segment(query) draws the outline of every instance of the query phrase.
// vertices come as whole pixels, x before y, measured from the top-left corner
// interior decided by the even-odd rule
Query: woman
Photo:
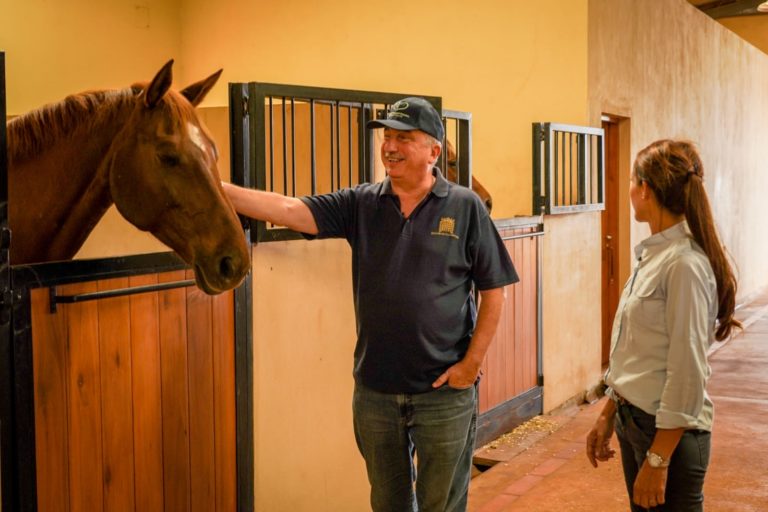
[[[713,418],[713,406],[705,389],[710,370],[705,356],[712,339],[723,340],[740,324],[734,319],[736,279],[718,237],[703,182],[703,165],[696,150],[690,142],[662,140],[651,144],[638,154],[631,177],[630,196],[636,220],[650,224],[651,236],[635,248],[636,268],[624,288],[614,321],[610,362],[605,378],[610,398],[587,438],[587,456],[594,467],[614,456],[608,443],[615,428],[619,442],[624,473],[632,511],[644,510],[685,512],[703,510],[703,484],[709,458],[710,434]]]

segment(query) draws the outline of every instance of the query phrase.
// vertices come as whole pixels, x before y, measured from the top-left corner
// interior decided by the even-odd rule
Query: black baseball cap
[[[420,130],[442,142],[444,137],[444,128],[441,116],[429,102],[419,97],[409,97],[396,101],[390,108],[385,119],[368,121],[367,128],[380,128],[385,127],[405,131]]]

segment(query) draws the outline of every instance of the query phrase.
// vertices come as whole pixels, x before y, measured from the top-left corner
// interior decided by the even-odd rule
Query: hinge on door
[[[7,227],[2,227],[0,230],[0,250],[9,250],[11,242],[11,230]]]

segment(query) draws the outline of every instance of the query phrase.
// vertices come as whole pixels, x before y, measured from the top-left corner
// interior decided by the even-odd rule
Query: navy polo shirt
[[[518,281],[518,277],[504,245],[480,198],[470,189],[448,182],[435,167],[435,183],[431,191],[407,219],[402,215],[398,197],[393,193],[389,178],[377,184],[363,184],[329,194],[300,198],[311,210],[319,230],[317,238],[346,238],[352,249],[353,290],[358,338],[354,356],[354,376],[358,382],[374,390],[389,393],[418,393],[432,390],[431,385],[447,368],[461,360],[466,353],[476,321],[476,307],[471,289],[473,281],[479,290],[497,288]]]

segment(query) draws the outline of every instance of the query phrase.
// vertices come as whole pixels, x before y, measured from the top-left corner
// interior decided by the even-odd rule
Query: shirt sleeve
[[[315,220],[318,230],[318,235],[301,234],[308,239],[345,238],[349,240],[354,220],[355,189],[343,189],[332,193],[312,196],[305,196],[300,198],[309,208]]]
[[[686,255],[671,264],[666,279],[666,309],[665,313],[669,339],[666,377],[656,418],[656,428],[695,428],[704,404],[706,383],[711,371],[707,361],[707,352],[714,321],[712,312],[716,296],[716,286],[707,262],[699,255]]]
[[[478,218],[477,227],[470,246],[472,262],[472,278],[478,290],[487,290],[518,282],[519,278],[505,246],[490,216],[484,212]]]

